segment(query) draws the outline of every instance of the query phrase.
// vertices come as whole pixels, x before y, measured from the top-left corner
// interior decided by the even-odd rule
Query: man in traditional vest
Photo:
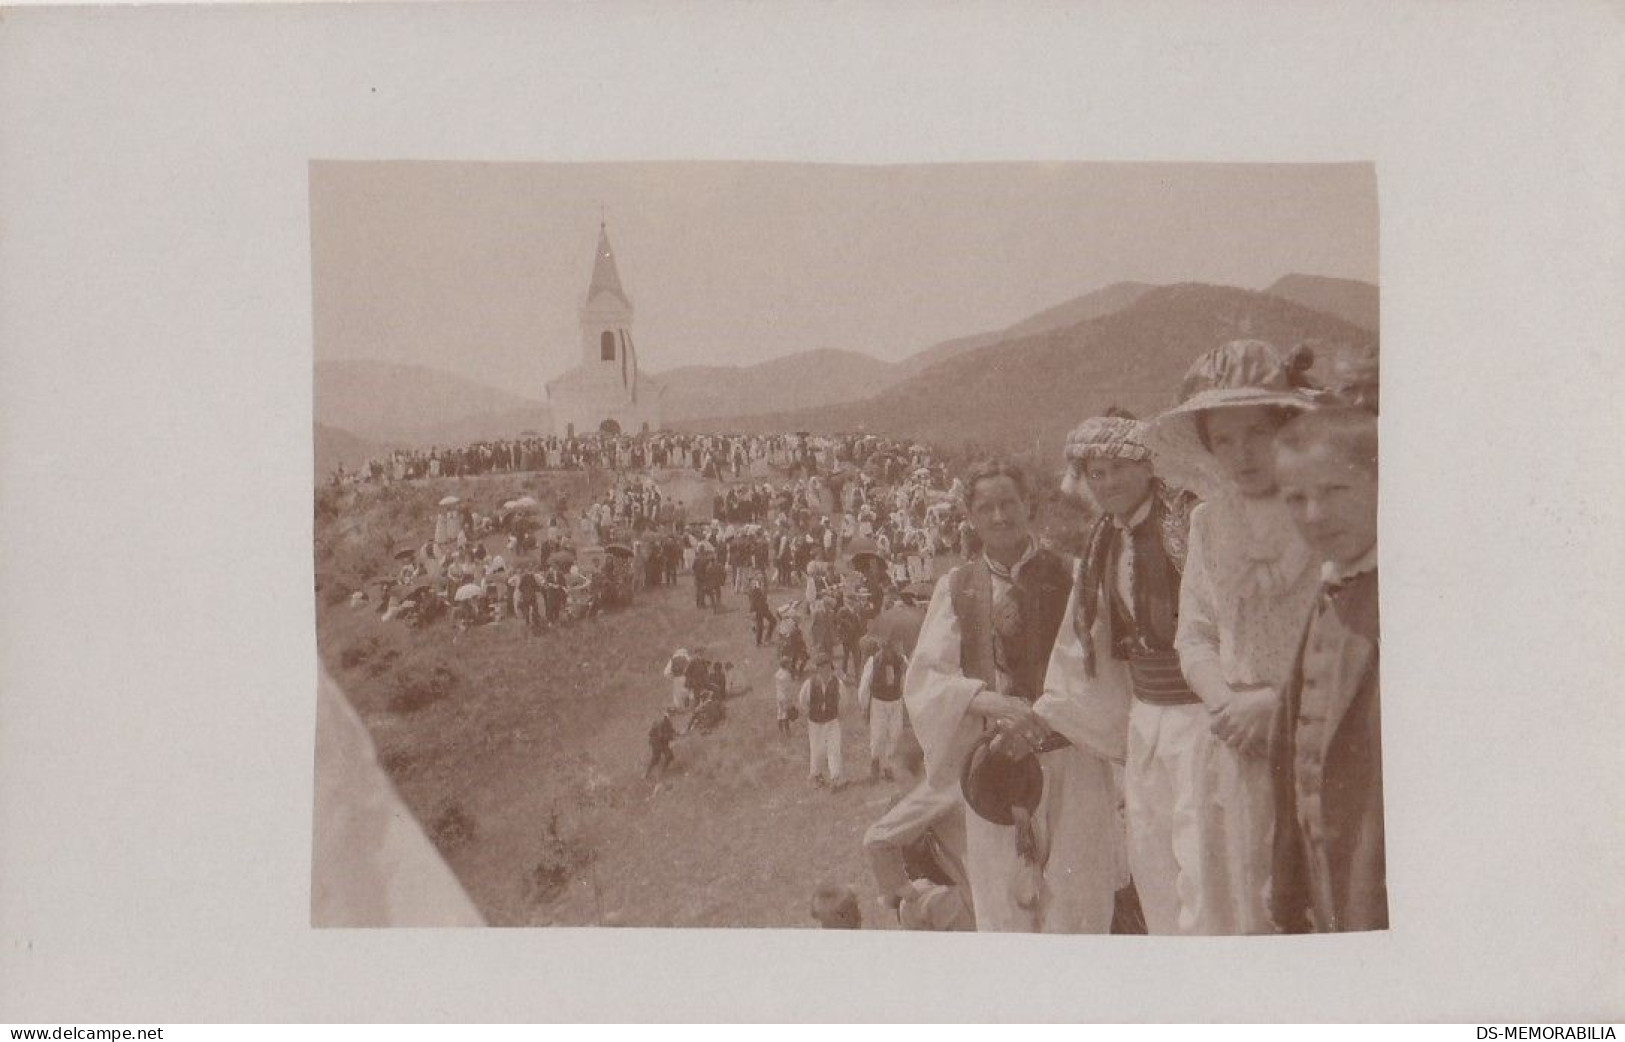
[[[750,610],[752,614],[753,634],[756,646],[760,647],[771,640],[778,620],[770,606],[767,594],[760,579],[752,579],[748,594]]]
[[[1007,462],[993,461],[975,466],[965,480],[967,507],[983,552],[938,581],[904,681],[904,702],[925,756],[928,782],[934,789],[958,785],[966,761],[984,740],[997,736],[999,749],[990,754],[1018,759],[1045,746],[1052,729],[1034,710],[1070,598],[1072,568],[1060,555],[1039,546],[1031,532],[1033,498],[1023,472]],[[1111,830],[1116,811],[1110,764],[1079,749],[1060,749],[1040,757],[1044,795],[1026,824],[1000,824],[967,810],[967,867],[978,930],[1108,932],[1120,873]],[[1098,833],[1095,844],[1069,844],[1066,858],[1052,859],[1049,846],[1059,824],[1064,832]],[[1064,902],[1068,916],[1053,918],[1043,883],[1053,877],[1067,893],[1088,896]]]
[[[859,710],[868,712],[871,781],[880,779],[893,780],[892,762],[897,753],[903,732],[904,718],[902,699],[903,679],[908,665],[907,658],[889,641],[885,641],[878,652],[871,656],[863,666],[858,689]]]
[[[823,772],[827,760],[829,783],[836,791],[845,786],[839,713],[840,701],[840,682],[834,671],[832,659],[827,655],[819,655],[815,661],[815,674],[803,685],[799,700],[808,720],[810,756],[810,780],[814,786],[823,787],[826,782]]]

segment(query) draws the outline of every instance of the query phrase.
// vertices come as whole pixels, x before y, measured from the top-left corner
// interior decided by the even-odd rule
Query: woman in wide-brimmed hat
[[[1124,788],[1129,813],[1127,857],[1151,933],[1177,933],[1179,851],[1186,847],[1174,833],[1179,821],[1162,797],[1187,766],[1189,741],[1176,741],[1181,734],[1207,735],[1206,714],[1182,677],[1174,645],[1189,515],[1184,494],[1169,488],[1159,478],[1143,422],[1114,410],[1085,420],[1069,436],[1066,448],[1069,470],[1062,487],[1091,501],[1101,515],[1091,530],[1075,577],[1071,603],[1046,674],[1044,696],[1034,708],[1056,730],[1100,761],[1126,762]],[[1123,850],[1114,800],[1103,814],[1097,807],[1086,821],[1069,821],[1055,830],[1055,844],[1071,843]],[[1050,881],[1058,906],[1064,897],[1100,909],[1102,881],[1083,894],[1063,880]]]
[[[1183,677],[1208,712],[1209,730],[1188,735],[1191,762],[1182,787],[1169,793],[1170,807],[1201,807],[1179,866],[1178,930],[1187,933],[1224,934],[1269,932],[1265,901],[1269,867],[1272,808],[1265,743],[1316,587],[1314,558],[1297,531],[1276,486],[1273,450],[1275,432],[1285,421],[1313,404],[1294,383],[1294,371],[1271,345],[1257,340],[1232,341],[1199,357],[1183,381],[1180,404],[1152,420],[1147,443],[1162,459],[1205,476],[1207,500],[1193,512],[1181,587],[1175,644]]]

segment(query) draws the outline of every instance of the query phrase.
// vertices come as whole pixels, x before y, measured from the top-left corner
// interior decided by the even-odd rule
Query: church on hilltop
[[[605,225],[601,224],[592,277],[580,315],[581,356],[579,365],[546,384],[554,434],[568,437],[597,432],[610,434],[647,432],[661,429],[664,385],[640,374],[632,333],[633,306],[621,283]]]

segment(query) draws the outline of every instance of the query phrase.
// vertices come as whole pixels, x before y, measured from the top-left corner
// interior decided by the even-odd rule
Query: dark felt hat
[[[994,824],[1007,826],[1014,824],[1013,808],[1021,807],[1031,812],[1037,809],[1043,793],[1043,775],[1037,756],[1032,753],[1015,760],[994,751],[991,746],[994,737],[991,733],[979,739],[964,762],[961,772],[961,788],[968,805],[978,816]]]

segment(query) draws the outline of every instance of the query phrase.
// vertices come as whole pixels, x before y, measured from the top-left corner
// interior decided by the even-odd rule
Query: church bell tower
[[[556,434],[608,433],[617,434],[660,429],[664,385],[640,375],[632,332],[634,308],[620,278],[605,224],[601,221],[591,280],[579,316],[581,337],[579,365],[547,386]]]

